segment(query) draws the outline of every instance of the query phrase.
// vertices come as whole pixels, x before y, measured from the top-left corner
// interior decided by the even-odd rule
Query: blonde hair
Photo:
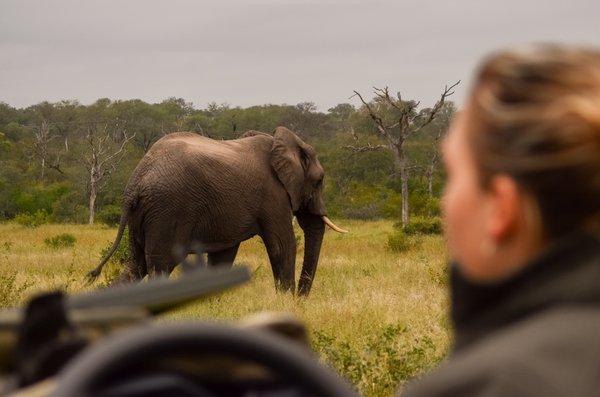
[[[600,52],[596,50],[552,45],[539,45],[522,49],[497,53],[489,57],[480,68],[470,100],[471,120],[470,139],[484,187],[493,174],[508,174],[524,189],[532,195],[538,205],[544,230],[548,237],[558,237],[574,229],[591,228],[598,232],[600,205]]]

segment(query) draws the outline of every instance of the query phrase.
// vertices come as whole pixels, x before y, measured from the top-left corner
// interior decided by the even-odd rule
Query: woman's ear
[[[305,177],[304,156],[300,144],[301,140],[291,131],[284,127],[277,127],[274,133],[274,142],[271,151],[271,165],[276,172],[278,178],[284,186],[290,198],[291,205],[294,212],[298,210],[301,206]]]
[[[527,210],[526,205],[525,198],[514,180],[506,176],[500,175],[492,178],[489,184],[489,193],[491,196],[491,205],[487,228],[490,235],[498,244],[505,240],[510,239],[515,232],[519,232],[519,227],[525,227],[525,214]]]

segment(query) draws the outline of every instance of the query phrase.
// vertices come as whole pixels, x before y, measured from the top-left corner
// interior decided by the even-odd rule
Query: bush
[[[32,214],[30,213],[21,213],[16,215],[13,219],[15,222],[26,227],[34,228],[43,224],[49,223],[50,219],[48,212],[44,210],[39,210]]]
[[[408,327],[398,324],[391,324],[383,327],[378,334],[368,340],[363,347],[357,347],[357,343],[342,339],[338,336],[316,331],[313,340],[314,349],[318,352],[322,359],[334,367],[353,384],[357,386],[361,395],[392,395],[402,383],[418,374],[435,365],[443,358],[436,353],[435,346],[431,338],[425,335],[415,338],[410,335]]]
[[[429,217],[439,217],[441,214],[441,206],[440,199],[436,197],[430,197],[426,204],[424,208],[424,210]]]
[[[52,204],[52,220],[58,222],[63,222],[86,223],[88,220],[89,212],[87,207],[78,203],[82,200],[77,193],[73,192],[62,196]]]
[[[441,234],[443,230],[442,225],[440,217],[430,218],[416,216],[412,216],[407,226],[403,227],[397,223],[394,226],[397,228],[402,229],[405,234],[410,235],[428,235]]]
[[[25,213],[34,214],[39,211],[44,211],[49,215],[52,211],[52,205],[63,197],[63,196],[71,194],[71,189],[69,185],[65,183],[55,183],[47,185],[36,184],[23,186],[22,190],[17,191],[14,198],[14,202],[19,213]]]
[[[387,243],[386,245],[387,249],[393,252],[404,252],[410,249],[412,244],[406,235],[401,229],[397,229],[392,233],[388,237]]]
[[[105,206],[98,212],[97,216],[97,220],[109,226],[115,226],[119,225],[122,211],[120,206],[114,205]]]
[[[49,238],[45,238],[44,242],[47,246],[53,249],[58,249],[62,248],[71,247],[75,245],[76,239],[72,234],[67,233],[63,233]]]

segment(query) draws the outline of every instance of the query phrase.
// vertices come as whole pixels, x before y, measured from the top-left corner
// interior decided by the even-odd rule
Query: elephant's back
[[[186,159],[203,161],[208,160],[225,163],[234,166],[239,165],[243,166],[245,161],[252,160],[251,156],[261,149],[254,141],[263,141],[262,137],[254,137],[250,140],[246,138],[231,140],[217,140],[189,132],[176,132],[165,136],[155,143],[147,154],[152,157],[169,156],[181,156]],[[265,149],[269,149],[266,145],[262,145]]]
[[[134,172],[137,176],[137,191],[139,199],[147,209],[154,207],[160,208],[171,207],[170,210],[177,210],[177,215],[185,216],[189,213],[210,212],[217,202],[219,211],[226,213],[235,212],[235,207],[258,206],[256,198],[262,195],[263,184],[270,174],[267,156],[257,155],[260,151],[248,145],[248,141],[244,139],[228,141],[218,141],[191,133],[172,133],[157,141],[144,157]],[[174,204],[184,202],[185,204]]]

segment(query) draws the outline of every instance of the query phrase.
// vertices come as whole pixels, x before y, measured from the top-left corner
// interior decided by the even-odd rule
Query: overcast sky
[[[116,99],[140,98],[154,103],[171,96],[182,97],[200,108],[213,101],[242,106],[313,101],[322,111],[340,102],[358,102],[348,99],[355,88],[371,97],[371,87],[389,85],[391,89],[429,105],[434,102],[445,84],[461,79],[463,83],[453,98],[460,103],[468,91],[469,79],[482,56],[491,50],[511,45],[542,41],[553,41],[600,46],[600,0],[523,0],[397,1],[308,0],[164,1],[0,0],[0,100],[21,108],[45,100],[77,99],[86,105],[101,97]]]

